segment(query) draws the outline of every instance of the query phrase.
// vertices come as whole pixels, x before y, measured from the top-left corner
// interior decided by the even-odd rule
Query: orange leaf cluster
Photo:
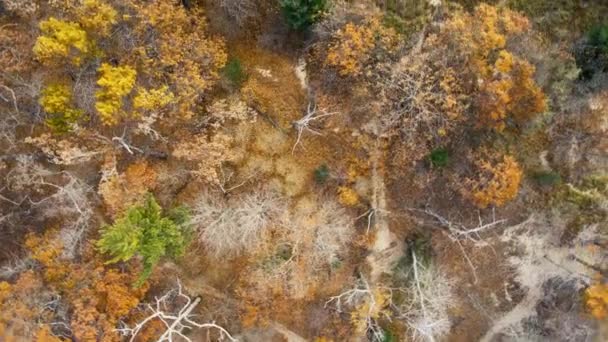
[[[340,30],[335,33],[333,37],[333,42],[330,46],[326,57],[325,64],[337,68],[341,76],[356,76],[360,75],[367,64],[372,61],[373,53],[373,49],[380,49],[388,52],[394,49],[397,44],[398,36],[394,29],[383,26],[378,18],[372,18],[359,25],[348,23]]]
[[[462,192],[464,196],[472,200],[477,207],[481,208],[485,208],[489,206],[501,206],[516,197],[518,192],[523,172],[513,156],[504,155],[501,161],[495,162],[485,159],[481,159],[474,161],[479,175],[474,179],[467,179],[465,183],[466,185]]]
[[[93,256],[90,260],[86,260],[81,263],[75,263],[61,259],[61,247],[60,238],[54,230],[49,230],[41,236],[31,234],[27,238],[25,243],[31,253],[32,258],[40,263],[42,267],[44,280],[49,288],[58,293],[65,302],[71,309],[70,325],[75,338],[84,341],[98,340],[102,335],[104,341],[121,341],[119,334],[114,331],[119,318],[128,316],[132,309],[136,307],[145,294],[148,288],[147,284],[139,288],[133,288],[132,285],[137,277],[137,272],[122,272],[118,270],[104,267],[102,261]],[[42,289],[42,282],[35,273],[23,273],[20,278],[26,277],[28,286],[38,286]],[[24,309],[14,315],[26,321],[29,313]],[[25,291],[29,288],[19,282],[12,287],[21,291]],[[17,300],[13,305],[22,305],[28,301]],[[6,286],[0,285],[0,292]],[[33,306],[37,309],[42,309],[42,307]]]
[[[585,290],[585,303],[588,310],[592,316],[599,320],[607,319],[608,315],[608,283],[600,284],[593,285]]]
[[[442,32],[441,44],[457,50],[460,54],[459,59],[468,65],[471,71],[475,76],[478,89],[476,103],[479,125],[488,126],[498,131],[504,130],[507,120],[511,118],[519,123],[523,122],[546,110],[545,96],[533,77],[536,69],[530,63],[509,50],[509,42],[517,38],[530,29],[530,25],[527,19],[519,14],[504,8],[499,8],[485,4],[480,4],[472,14],[460,12],[447,22]]]

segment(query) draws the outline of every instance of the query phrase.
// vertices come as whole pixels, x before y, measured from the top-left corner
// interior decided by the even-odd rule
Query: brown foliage
[[[106,174],[102,179],[99,185],[99,192],[103,199],[109,214],[114,217],[124,211],[126,208],[143,200],[145,194],[156,187],[157,173],[145,160],[138,161],[128,166],[124,173],[118,174],[115,169],[115,160],[109,158],[104,166]]]

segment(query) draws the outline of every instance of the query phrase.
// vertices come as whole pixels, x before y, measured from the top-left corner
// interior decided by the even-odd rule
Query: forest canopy
[[[587,341],[608,339],[608,7],[603,1],[529,0],[0,0],[0,341],[312,341]]]

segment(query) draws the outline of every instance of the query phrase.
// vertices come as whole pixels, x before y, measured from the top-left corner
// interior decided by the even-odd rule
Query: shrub
[[[231,58],[228,62],[224,68],[223,71],[224,76],[230,81],[232,85],[238,87],[244,82],[246,78],[246,74],[239,59],[237,58]]]
[[[551,171],[538,171],[540,172],[535,172],[532,176],[532,177],[539,185],[546,186],[553,186],[559,184],[561,181],[561,177],[558,173]]]
[[[103,229],[101,239],[96,243],[102,253],[109,254],[112,258],[106,263],[114,263],[122,261],[127,261],[137,255],[141,256],[143,260],[143,271],[136,283],[138,288],[150,275],[154,267],[162,257],[166,255],[173,258],[183,255],[189,239],[189,233],[186,224],[189,218],[182,209],[169,217],[163,216],[160,207],[152,195],[148,195],[143,205],[131,207],[124,215],[115,221],[113,225]]]
[[[309,27],[314,23],[319,20],[323,13],[328,7],[328,0],[280,0],[280,6],[290,28],[297,30],[303,30]]]
[[[326,182],[330,175],[330,173],[329,169],[327,165],[323,164],[314,170],[314,179],[317,184],[323,184]]]
[[[449,162],[449,153],[446,149],[440,148],[434,150],[430,153],[429,158],[432,167],[434,167],[441,168],[447,166]]]
[[[575,58],[577,66],[581,69],[581,77],[584,79],[590,79],[595,73],[608,71],[608,24],[596,26],[590,30],[587,36],[587,40],[575,51]]]

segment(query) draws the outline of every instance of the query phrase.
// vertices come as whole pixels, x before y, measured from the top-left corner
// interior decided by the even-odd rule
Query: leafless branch
[[[126,326],[115,330],[126,336],[130,336],[129,342],[133,342],[142,329],[150,322],[154,320],[159,320],[166,326],[166,330],[156,342],[173,342],[176,335],[189,342],[193,341],[185,335],[185,330],[190,330],[194,328],[207,329],[215,329],[220,333],[219,341],[226,339],[233,342],[238,341],[228,331],[214,322],[208,323],[199,323],[193,320],[194,315],[192,312],[201,301],[201,297],[194,298],[194,300],[183,292],[181,284],[178,279],[177,284],[177,289],[172,289],[159,298],[155,297],[155,305],[147,304],[146,309],[152,313],[132,328]],[[177,312],[171,312],[166,309],[170,305],[169,301],[181,299],[185,302]]]
[[[300,142],[304,131],[307,131],[313,134],[318,135],[323,135],[317,131],[310,128],[310,124],[315,120],[330,116],[337,114],[336,112],[328,113],[323,110],[319,113],[317,111],[317,107],[311,103],[309,103],[307,109],[307,114],[302,118],[298,120],[293,122],[293,126],[298,133],[296,141],[292,149],[292,154],[294,153],[295,149]]]

